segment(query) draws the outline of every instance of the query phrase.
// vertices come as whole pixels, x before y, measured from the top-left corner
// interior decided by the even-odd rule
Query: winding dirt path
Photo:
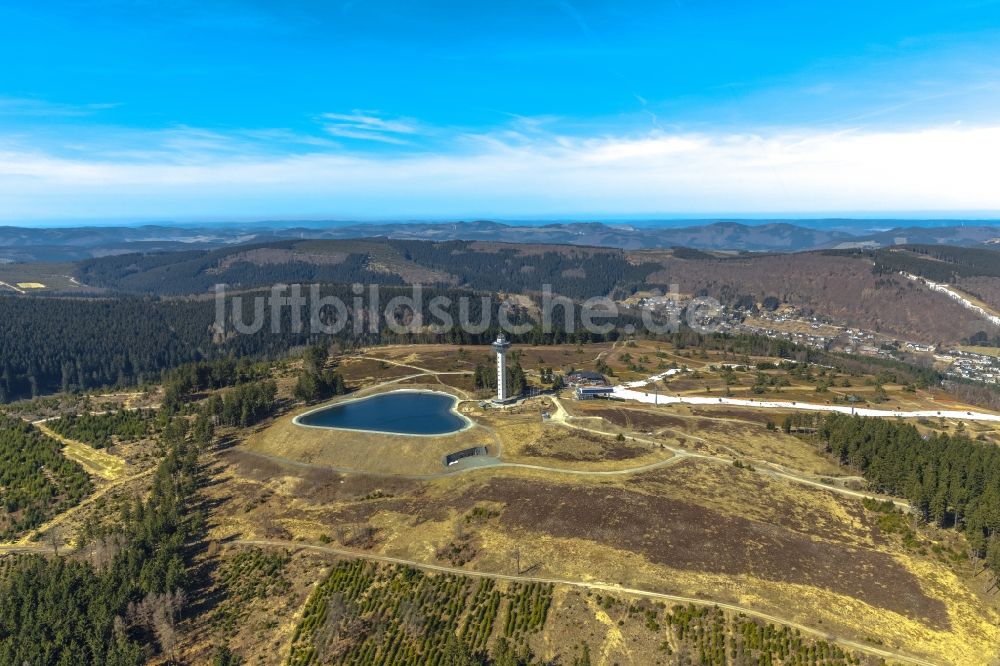
[[[756,465],[753,470],[762,475],[791,481],[858,499],[872,499],[892,501],[894,505],[905,510],[910,510],[911,506],[907,501],[896,498],[863,491],[856,491],[822,482],[818,478],[807,475],[779,464],[764,460],[746,458]],[[635,441],[657,446],[662,446],[674,454],[670,459],[649,465],[622,470],[617,473],[636,473],[676,463],[686,459],[698,460],[720,464],[733,464],[734,458],[698,453],[672,447],[656,441],[629,435]],[[557,398],[553,396],[557,409],[552,419],[564,426],[590,433],[606,436],[614,436],[616,434],[576,424]],[[704,442],[706,440],[684,433],[685,437]]]
[[[102,486],[79,503],[58,514],[17,540],[9,542],[0,542],[0,553],[9,552],[47,552],[52,549],[44,545],[39,545],[32,542],[29,535],[36,533],[43,533],[62,524],[113,490],[134,481],[150,475],[154,472],[156,468],[151,468],[129,476],[121,477],[114,481]]]
[[[50,438],[63,444],[63,454],[68,458],[78,463],[89,473],[109,481],[115,481],[123,476],[126,465],[125,460],[121,458],[95,448],[83,442],[66,437],[49,428],[46,424],[48,418],[32,422],[33,426]]]
[[[0,554],[7,553],[30,552],[35,553],[51,551],[51,547],[31,542],[31,535],[44,533],[61,525],[112,491],[131,482],[150,475],[155,471],[155,467],[129,475],[123,475],[125,464],[124,460],[97,450],[81,442],[64,437],[45,426],[46,419],[30,423],[47,436],[58,441],[68,448],[75,446],[115,459],[114,472],[106,475],[100,473],[71,453],[66,454],[68,458],[78,461],[91,473],[104,479],[103,483],[93,492],[77,504],[52,517],[17,540],[6,542],[0,542]]]
[[[583,581],[536,576],[517,575],[471,570],[441,565],[431,564],[389,556],[293,541],[238,539],[228,543],[249,546],[283,548],[291,550],[311,550],[341,557],[346,557],[388,564],[403,565],[430,572],[506,581],[548,584],[641,597],[674,603],[690,604],[703,607],[718,607],[725,610],[744,614],[768,622],[787,626],[829,642],[833,642],[845,647],[876,656],[922,666],[938,666],[933,662],[900,652],[876,647],[856,641],[838,637],[829,633],[745,606],[702,598],[668,594],[622,586],[618,584],[593,581]]]
[[[369,471],[365,469],[312,464],[244,449],[243,453],[281,464],[310,469],[321,469],[343,474],[356,474],[382,478],[399,478],[413,480],[430,480],[490,469],[521,469],[577,476],[612,477],[637,474],[675,465],[686,460],[697,460],[717,464],[732,465],[734,458],[693,452],[641,437],[628,435],[635,441],[667,450],[670,456],[658,461],[638,466],[609,470],[583,470],[527,463],[503,462],[502,457],[502,444],[495,430],[481,424],[475,425],[489,433],[496,443],[497,456],[468,458],[461,468],[428,474],[404,474]],[[856,491],[823,482],[818,478],[770,461],[747,458],[754,466],[754,471],[762,475],[797,483],[858,499],[890,500],[898,507],[908,511],[911,505],[904,500],[862,491]],[[473,374],[469,371],[435,371],[400,362],[368,356],[353,356],[352,358],[381,361],[402,367],[417,369],[421,372],[385,381],[364,389],[358,393],[367,393],[411,379],[424,376]],[[555,424],[606,437],[616,437],[615,433],[588,427],[572,422],[575,418],[568,413],[557,396],[549,396],[556,407],[551,419]],[[705,439],[683,432],[686,438],[706,443]]]
[[[6,287],[22,295],[26,293],[26,291],[12,284],[0,280],[0,287]]]

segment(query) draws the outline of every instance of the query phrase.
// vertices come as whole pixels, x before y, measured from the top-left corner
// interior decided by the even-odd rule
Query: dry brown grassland
[[[407,382],[471,398],[459,407],[477,426],[459,434],[437,438],[417,438],[307,429],[292,424],[293,412],[272,421],[220,455],[211,494],[210,539],[221,545],[233,540],[262,539],[333,547],[485,572],[517,574],[515,562],[534,576],[600,582],[739,605],[839,637],[947,664],[979,664],[1000,645],[1000,614],[967,560],[961,558],[962,540],[955,532],[918,528],[920,547],[905,543],[855,498],[769,476],[726,462],[737,458],[753,467],[774,463],[810,478],[852,476],[834,464],[806,437],[789,436],[766,427],[784,415],[725,407],[655,407],[616,402],[559,400],[567,415],[548,397],[509,411],[480,408],[466,375],[425,375]],[[553,654],[559,641],[589,640],[601,663],[641,663],[651,648],[623,628],[602,622],[600,609],[580,592],[560,590],[539,654]],[[423,372],[462,372],[474,367],[484,350],[435,347],[373,348],[364,360],[341,362],[345,374],[380,391],[398,387],[384,382]],[[722,357],[691,358],[659,344],[522,349],[519,360],[534,382],[538,368],[592,368],[598,355],[622,378],[630,375],[622,355],[658,357],[709,373]],[[323,574],[318,559],[290,572],[294,594],[278,602],[284,609],[275,627],[257,620],[233,640],[255,655],[254,640],[281,644],[294,617],[290,610]],[[485,444],[504,462],[548,468],[492,467],[443,476],[442,454],[474,444]],[[608,475],[569,473],[618,471],[658,462],[667,464],[630,473]],[[927,404],[940,396],[920,391],[896,398]],[[716,458],[675,458],[669,447]]]

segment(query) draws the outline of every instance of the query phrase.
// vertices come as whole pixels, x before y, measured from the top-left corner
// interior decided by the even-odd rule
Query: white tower
[[[506,382],[506,363],[505,356],[510,344],[501,331],[492,346],[497,355],[497,394],[496,401],[501,403],[506,401],[508,397]]]

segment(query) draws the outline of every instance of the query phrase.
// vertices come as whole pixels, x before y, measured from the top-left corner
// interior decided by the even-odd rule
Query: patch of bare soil
[[[534,431],[537,435],[524,436],[521,440],[526,442],[507,449],[508,453],[514,453],[521,456],[576,462],[592,462],[630,460],[650,453],[650,447],[638,445],[629,439],[619,439],[576,429],[550,426],[539,431]]]
[[[730,419],[734,421],[752,422],[765,426],[768,422],[779,424],[783,417],[776,414],[771,414],[757,410],[747,409],[729,409],[712,407],[707,409],[693,406],[691,408],[692,414],[699,415],[703,414],[715,418]]]
[[[457,504],[471,507],[480,502],[500,502],[506,505],[500,520],[510,529],[567,538],[584,538],[604,545],[637,552],[652,562],[681,569],[731,575],[748,574],[768,580],[824,588],[909,617],[917,618],[944,629],[950,627],[944,603],[923,594],[916,576],[886,553],[815,539],[776,523],[766,523],[716,511],[689,501],[654,496],[608,485],[595,487],[545,483],[526,479],[494,479],[468,490]]]
[[[688,429],[692,424],[690,420],[667,414],[657,414],[643,410],[623,408],[611,408],[607,409],[587,410],[587,416],[598,416],[619,427],[642,431],[650,431],[662,428]]]
[[[241,252],[224,257],[219,264],[220,271],[228,268],[237,263],[245,262],[257,265],[264,265],[285,264],[295,262],[301,262],[319,265],[336,265],[342,263],[349,255],[345,252],[312,253],[280,248],[259,248]]]
[[[220,454],[221,459],[232,466],[239,476],[256,482],[265,483],[276,478],[293,475],[298,479],[294,494],[302,500],[323,504],[372,496],[398,496],[413,492],[422,486],[420,482],[399,477],[384,477],[355,474],[343,474],[321,467],[309,467],[267,458],[239,449],[231,449]]]
[[[380,382],[420,373],[417,369],[386,363],[371,359],[350,359],[340,364],[337,369],[344,378],[345,382],[353,385],[368,382]]]
[[[629,446],[625,443],[613,441],[599,444],[597,447],[575,451],[556,450],[548,446],[544,441],[526,445],[522,450],[523,456],[549,458],[561,461],[578,462],[596,462],[604,460],[611,460],[616,461],[634,459],[647,453],[649,449],[633,446]]]

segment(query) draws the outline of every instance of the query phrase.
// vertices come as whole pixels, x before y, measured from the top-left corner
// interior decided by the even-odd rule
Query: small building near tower
[[[488,455],[488,450],[486,446],[476,446],[448,454],[443,457],[443,463],[445,467],[449,467],[457,463],[463,459],[475,456],[484,456]]]
[[[597,372],[580,370],[572,372],[566,376],[566,381],[568,385],[573,387],[590,386],[607,386],[607,381],[603,374]]]
[[[605,386],[578,386],[575,391],[575,395],[578,400],[588,400],[598,398],[611,398],[615,390],[611,387]]]

